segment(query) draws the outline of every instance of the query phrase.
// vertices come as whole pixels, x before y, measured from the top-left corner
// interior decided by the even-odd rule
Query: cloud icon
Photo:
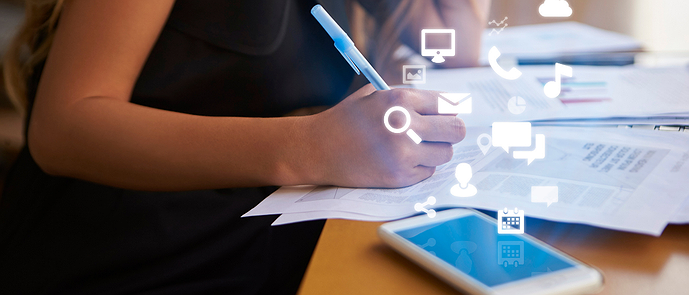
[[[544,17],[568,17],[572,15],[572,10],[566,0],[545,0],[544,3],[539,6],[539,13]]]

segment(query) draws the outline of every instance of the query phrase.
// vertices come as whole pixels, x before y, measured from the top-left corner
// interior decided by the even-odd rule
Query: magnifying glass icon
[[[403,133],[406,129],[406,134],[418,145],[422,140],[412,129],[408,129],[411,123],[411,117],[409,112],[404,108],[400,106],[394,106],[387,110],[384,116],[384,123],[386,128],[390,131],[394,133]],[[403,127],[399,128],[394,128],[390,125],[389,120],[389,116],[396,111],[402,112],[405,116],[405,123]]]

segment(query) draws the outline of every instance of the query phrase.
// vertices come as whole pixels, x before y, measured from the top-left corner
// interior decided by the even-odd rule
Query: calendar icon
[[[524,222],[524,211],[516,209],[508,211],[506,207],[503,211],[498,211],[498,234],[523,234],[525,225]]]
[[[499,241],[497,246],[498,250],[498,264],[502,264],[504,267],[508,267],[508,265],[514,265],[516,268],[519,264],[524,265],[524,241]]]

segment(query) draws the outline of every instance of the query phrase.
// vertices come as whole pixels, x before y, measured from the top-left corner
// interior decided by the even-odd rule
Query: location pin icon
[[[492,144],[492,137],[489,135],[485,133],[482,134],[477,137],[477,144],[481,150],[484,155],[486,155]],[[488,141],[486,145],[482,144],[482,139],[484,139],[484,137]]]

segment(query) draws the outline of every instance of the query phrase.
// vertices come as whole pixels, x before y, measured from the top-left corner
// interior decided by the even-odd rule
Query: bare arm
[[[421,29],[428,28],[451,28],[456,30],[456,56],[447,59],[441,66],[448,67],[459,67],[476,66],[480,52],[481,33],[486,26],[490,5],[490,0],[442,0],[438,1],[424,1],[422,6],[417,1],[415,8],[417,12],[413,14],[412,19],[409,26],[402,31],[402,41],[420,51],[420,41]]]
[[[79,178],[122,187],[140,189],[185,189],[294,183],[304,177],[286,167],[296,167],[290,161],[303,162],[291,151],[299,147],[289,144],[301,136],[298,118],[263,119],[202,117],[170,112],[136,105],[129,102],[132,89],[142,67],[166,20],[174,0],[151,0],[103,1],[87,0],[69,2],[65,6],[54,41],[41,79],[29,129],[29,147],[38,164],[48,173]]]
[[[250,118],[194,116],[135,105],[129,102],[132,90],[141,69],[164,24],[173,4],[173,0],[74,0],[66,3],[40,83],[29,127],[28,145],[32,155],[43,170],[51,174],[78,178],[118,187],[146,190],[179,190],[266,185],[284,185],[308,183],[387,187],[409,185],[430,176],[436,166],[448,161],[452,153],[450,143],[460,141],[464,135],[463,123],[452,116],[438,116],[433,114],[435,94],[421,91],[399,90],[376,92],[369,86],[359,91],[334,108],[319,115],[294,118]],[[423,137],[436,141],[414,145],[409,139],[386,131],[381,123],[383,112],[393,104],[406,106],[415,111],[412,126]]]

